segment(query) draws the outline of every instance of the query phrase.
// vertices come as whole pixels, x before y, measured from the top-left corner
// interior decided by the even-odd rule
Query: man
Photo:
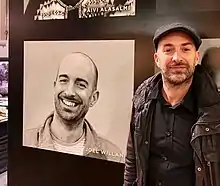
[[[201,40],[194,29],[186,25],[179,23],[172,23],[161,27],[156,31],[153,40],[155,48],[154,60],[161,71],[143,82],[136,91],[133,100],[133,109],[130,132],[128,141],[124,177],[124,186],[193,186],[220,186],[220,181],[219,177],[220,173],[220,97],[216,89],[216,86],[207,72],[199,65],[197,65],[199,58],[199,53],[198,49],[201,43]]]
[[[96,65],[88,55],[78,52],[69,54],[65,57],[59,67],[56,79],[54,82],[54,100],[55,110],[46,120],[43,126],[35,129],[30,129],[25,132],[24,145],[27,146],[67,153],[107,160],[119,162],[121,161],[122,157],[120,150],[115,145],[99,136],[97,134],[89,122],[85,118],[89,108],[95,105],[99,97],[99,91],[97,90],[98,72]]]

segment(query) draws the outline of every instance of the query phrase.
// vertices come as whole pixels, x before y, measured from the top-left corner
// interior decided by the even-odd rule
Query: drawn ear
[[[90,105],[89,103],[90,107],[93,107],[95,105],[99,98],[99,91],[97,90],[95,90],[92,95],[90,101]]]

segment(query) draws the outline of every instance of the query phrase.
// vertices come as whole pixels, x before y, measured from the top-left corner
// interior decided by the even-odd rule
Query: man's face
[[[67,121],[71,121],[74,123],[83,119],[88,111],[90,106],[93,106],[97,100],[99,95],[98,91],[94,90],[95,77],[95,73],[93,64],[86,58],[80,54],[71,54],[62,61],[57,77],[57,79],[54,84],[54,99],[56,111],[60,118]]]
[[[190,79],[193,75],[195,68],[196,65],[199,58],[199,53],[196,49],[193,43],[191,38],[186,34],[182,32],[173,32],[169,34],[168,34],[162,38],[161,39],[158,44],[158,49],[156,53],[154,54],[154,58],[157,65],[161,70],[164,80],[173,85],[179,85],[185,82]]]

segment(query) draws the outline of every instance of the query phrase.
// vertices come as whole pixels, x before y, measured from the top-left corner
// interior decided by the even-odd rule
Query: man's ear
[[[196,66],[199,62],[200,58],[200,52],[198,51],[196,51]]]
[[[92,94],[90,101],[90,107],[94,106],[98,100],[99,98],[99,91],[97,90],[95,90]]]
[[[53,85],[55,88],[56,84],[56,81],[54,81]]]
[[[160,67],[160,65],[158,55],[156,51],[154,54],[154,61],[156,64],[159,69]]]

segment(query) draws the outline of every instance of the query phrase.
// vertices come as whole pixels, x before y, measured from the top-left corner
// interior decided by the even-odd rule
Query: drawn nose
[[[74,85],[70,84],[69,84],[66,90],[67,91],[65,91],[68,96],[75,96],[75,94],[76,94]]]

